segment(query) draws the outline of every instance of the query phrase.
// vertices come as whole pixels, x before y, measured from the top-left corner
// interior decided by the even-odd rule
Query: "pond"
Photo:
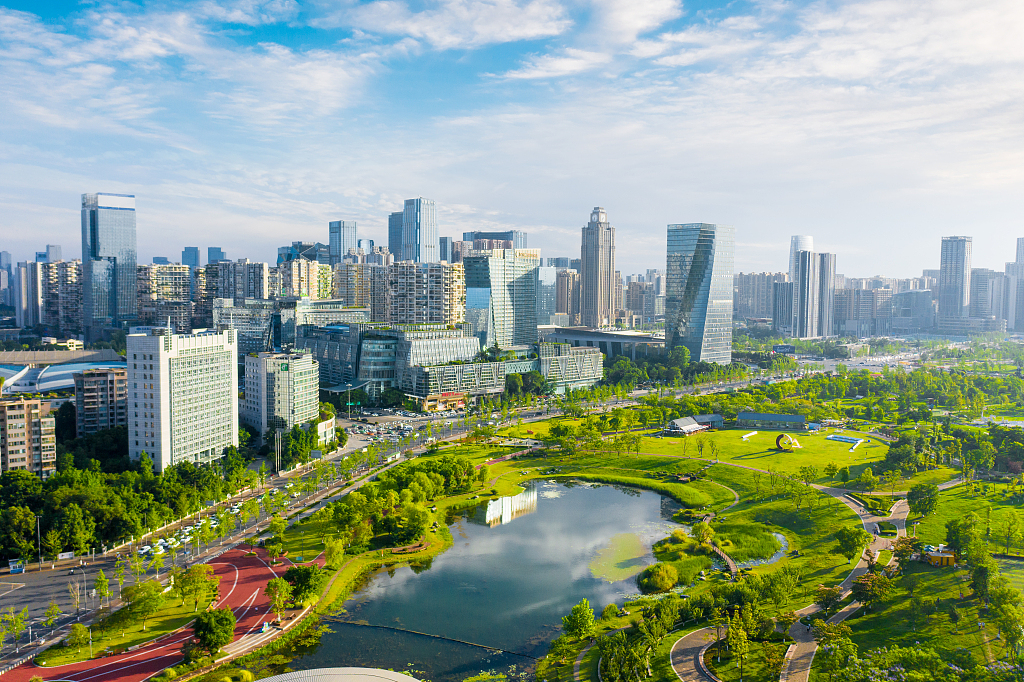
[[[680,507],[674,501],[651,492],[618,487],[540,481],[516,496],[483,504],[450,523],[454,545],[426,566],[401,566],[377,572],[344,606],[348,612],[331,622],[318,647],[288,664],[294,670],[339,666],[368,666],[407,672],[424,681],[453,682],[486,671],[509,674],[510,678],[525,675],[559,631],[562,616],[585,597],[598,613],[608,603],[622,604],[624,596],[636,593],[634,576],[654,560],[650,545],[678,527],[670,518]],[[495,647],[501,652],[471,645]]]

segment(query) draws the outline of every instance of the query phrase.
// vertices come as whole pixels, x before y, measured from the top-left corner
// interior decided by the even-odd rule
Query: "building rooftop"
[[[24,366],[29,365],[56,365],[70,363],[116,362],[125,360],[112,349],[103,349],[99,350],[82,350],[14,351],[0,351],[0,365]]]
[[[418,682],[416,678],[400,673],[387,670],[364,668],[344,667],[346,668],[325,668],[290,672],[276,676],[264,678],[264,682]]]
[[[802,415],[774,414],[769,413],[747,412],[739,412],[736,419],[757,419],[778,421],[785,422],[805,422],[806,418]]]

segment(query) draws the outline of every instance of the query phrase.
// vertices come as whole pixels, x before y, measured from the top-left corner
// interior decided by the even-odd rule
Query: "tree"
[[[934,512],[938,505],[939,497],[939,491],[937,486],[933,484],[923,483],[912,486],[908,492],[907,499],[909,508],[912,513],[925,516]]]
[[[59,531],[52,528],[43,534],[41,541],[42,548],[44,555],[52,559],[56,559],[57,554],[61,552],[63,548],[63,540]]]
[[[1005,541],[1005,548],[1006,554],[1009,554],[1011,543],[1017,540],[1021,535],[1021,527],[1020,516],[1016,510],[1010,508],[1005,511],[1002,532],[1003,537]]]
[[[706,546],[710,544],[715,534],[715,532],[709,524],[703,521],[699,521],[691,526],[691,535],[696,542],[701,546]]]
[[[564,662],[565,657],[571,653],[573,649],[572,643],[570,642],[568,637],[563,635],[556,638],[550,643],[548,653],[556,659],[560,663]]]
[[[186,599],[192,599],[194,606],[194,612],[198,612],[198,606],[215,588],[219,580],[213,573],[213,567],[207,564],[195,564],[183,571],[175,582],[174,590],[180,597],[184,606]]]
[[[74,581],[69,581],[67,585],[68,585],[69,596],[77,616],[80,610],[81,600],[82,599],[80,584]]]
[[[815,603],[824,611],[826,619],[831,610],[839,605],[842,600],[843,588],[839,586],[830,587],[821,586],[817,587]]]
[[[21,633],[25,630],[28,619],[28,611],[27,607],[23,608],[21,612],[16,612],[13,607],[8,607],[7,613],[3,615],[3,623],[2,627],[12,636],[12,640],[16,647],[16,653],[20,648]]]
[[[849,637],[837,637],[820,646],[817,655],[821,657],[823,669],[828,673],[830,682],[837,673],[847,670],[851,661],[856,660],[858,652],[857,646],[853,643]]]
[[[287,527],[287,521],[277,514],[275,514],[269,522],[268,527],[272,535],[277,536],[281,536],[285,531]]]
[[[345,543],[343,539],[337,538],[327,538],[325,541],[325,563],[327,567],[337,569],[341,567],[341,562],[344,557],[345,549]]]
[[[601,614],[601,620],[610,620],[618,615],[619,611],[619,607],[614,603],[609,603],[603,610]]]
[[[818,478],[818,472],[815,466],[810,465],[806,465],[799,468],[799,476],[806,486]]]
[[[48,627],[51,627],[51,635],[52,635],[54,626],[59,617],[63,612],[55,600],[52,598],[44,614],[43,624]]]
[[[130,591],[128,611],[133,620],[141,620],[145,632],[147,621],[163,606],[164,600],[162,584],[152,580],[132,584],[125,591],[127,595]]]
[[[830,481],[833,481],[839,472],[840,468],[836,463],[829,461],[823,468],[823,473],[829,477]]]
[[[893,553],[900,571],[904,571],[912,556],[917,553],[922,549],[922,542],[919,538],[915,538],[904,536],[900,536],[896,541]]]
[[[160,552],[154,552],[150,560],[148,568],[155,571],[157,579],[159,579],[159,573],[165,564],[164,553]]]
[[[902,471],[899,469],[893,469],[888,471],[884,472],[883,477],[885,483],[890,489],[890,495],[895,496],[895,488],[902,479]]]
[[[88,628],[84,625],[80,623],[76,623],[71,626],[70,632],[66,638],[67,647],[76,648],[80,654],[82,647],[88,644],[90,640],[90,633]]]
[[[674,566],[668,563],[656,563],[646,569],[638,575],[637,580],[638,587],[644,594],[668,592],[678,581],[678,571]]]
[[[885,600],[891,595],[893,589],[892,580],[882,574],[870,572],[860,576],[854,580],[852,589],[855,599],[870,607]]]
[[[831,553],[839,554],[846,557],[849,562],[856,556],[860,555],[867,544],[873,540],[873,536],[865,531],[861,526],[854,527],[843,527],[834,533],[837,544]]]
[[[577,604],[573,606],[569,614],[562,619],[562,626],[563,630],[568,636],[578,640],[582,640],[586,637],[590,636],[594,628],[595,615],[593,610],[590,606],[588,600],[584,598]]]
[[[948,612],[948,616],[951,623],[954,627],[954,631],[958,634],[958,624],[962,619],[962,614],[957,608],[955,604],[951,604]]]
[[[727,634],[729,651],[739,660],[740,682],[742,682],[743,674],[743,664],[746,657],[749,653],[749,642],[747,634],[744,628],[739,626],[738,619],[735,619],[731,625]]]
[[[211,655],[214,654],[233,640],[236,617],[230,608],[223,608],[203,612],[198,615],[193,625],[193,630],[201,648]]]
[[[327,579],[327,573],[317,565],[309,565],[305,566],[292,566],[285,573],[283,577],[292,586],[292,599],[297,604],[306,604],[318,597]]]
[[[281,619],[284,611],[290,599],[292,589],[290,584],[282,578],[272,578],[266,585],[264,591],[265,596],[270,600],[271,610],[277,614],[279,620]]]
[[[102,569],[100,569],[97,574],[94,581],[94,589],[96,593],[100,598],[101,602],[105,597],[109,607],[109,599],[112,595],[112,592],[109,581],[106,577]]]

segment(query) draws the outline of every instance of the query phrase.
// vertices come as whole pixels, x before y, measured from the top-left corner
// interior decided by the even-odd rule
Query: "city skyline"
[[[89,186],[140,197],[140,255],[172,255],[160,247],[168,234],[189,246],[210,235],[222,243],[246,244],[249,258],[265,258],[284,232],[308,240],[328,220],[356,220],[365,235],[385,244],[387,213],[409,196],[429,196],[438,203],[441,234],[519,229],[548,255],[570,255],[580,207],[603,205],[615,216],[620,237],[636,247],[618,254],[622,272],[643,271],[644,255],[662,247],[661,228],[692,219],[738,226],[737,271],[782,270],[790,234],[815,234],[817,250],[837,254],[847,273],[910,276],[938,261],[927,237],[970,232],[975,238],[974,265],[995,268],[1012,259],[1012,233],[1020,210],[1016,120],[1006,115],[1018,97],[1003,85],[1024,57],[1014,43],[1024,10],[1012,2],[952,3],[936,6],[865,2],[828,6],[810,3],[764,5],[599,2],[587,7],[546,0],[472,3],[430,2],[419,8],[370,2],[333,12],[315,3],[174,2],[157,5],[84,5],[7,0],[0,12],[8,58],[0,67],[7,89],[0,129],[20,144],[6,148],[0,186],[5,247],[23,260],[46,243],[66,245],[76,194]],[[582,92],[594,106],[578,107]]]

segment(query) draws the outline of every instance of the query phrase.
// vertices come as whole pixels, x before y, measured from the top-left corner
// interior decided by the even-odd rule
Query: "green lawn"
[[[182,605],[179,600],[167,594],[165,605],[157,614],[147,620],[145,631],[141,622],[125,628],[123,637],[121,630],[110,623],[110,616],[105,617],[92,627],[93,644],[92,649],[94,656],[100,656],[107,648],[119,651],[153,640],[185,626],[195,618],[195,610],[191,604]],[[35,658],[35,662],[44,666],[57,666],[89,659],[89,646],[82,647],[81,651],[57,645],[46,650]],[[199,609],[203,610],[208,606],[211,600],[200,602]]]
[[[732,657],[728,649],[723,647],[720,661],[717,654],[717,647],[710,648],[705,655],[705,662],[709,669],[724,682],[732,682],[742,680],[746,682],[775,682],[779,679],[778,674],[771,675],[765,666],[764,651],[765,643],[750,641],[749,646],[749,652],[743,663],[741,678],[738,658]],[[774,647],[784,646],[779,643],[772,643]]]
[[[1019,507],[1012,504],[1008,496],[1003,494],[1007,487],[1002,484],[990,484],[990,492],[987,496],[980,491],[972,493],[970,486],[964,485],[941,491],[936,511],[924,518],[912,517],[908,518],[908,531],[913,534],[915,521],[921,521],[917,527],[917,535],[927,544],[939,544],[945,542],[945,526],[948,521],[961,518],[970,513],[976,514],[980,519],[979,528],[984,536],[989,523],[991,527],[989,538],[989,551],[1003,554],[1006,550],[1005,541],[1000,538],[1000,531],[1006,511],[1011,509],[1019,511]],[[1010,545],[1010,552],[1014,554],[1024,554],[1024,549],[1019,541]]]
[[[736,562],[742,562],[753,559],[765,559],[771,556],[780,549],[780,543],[771,533],[769,529],[763,526],[750,524],[743,521],[736,522],[731,519],[727,522],[715,524],[716,540],[721,549]]]
[[[964,648],[968,649],[980,663],[990,662],[1004,653],[1002,644],[995,639],[996,629],[988,624],[984,632],[979,631],[978,622],[990,619],[978,612],[979,601],[971,598],[969,587],[962,580],[968,573],[947,567],[939,568],[912,561],[907,568],[908,574],[918,575],[919,583],[914,594],[930,599],[936,599],[937,611],[933,615],[921,618],[915,623],[909,613],[909,594],[899,579],[893,595],[888,601],[869,612],[863,608],[845,621],[852,629],[852,639],[861,652],[882,646],[914,647],[917,642],[925,643],[940,652]],[[963,617],[957,629],[952,626],[947,613],[954,604]]]

